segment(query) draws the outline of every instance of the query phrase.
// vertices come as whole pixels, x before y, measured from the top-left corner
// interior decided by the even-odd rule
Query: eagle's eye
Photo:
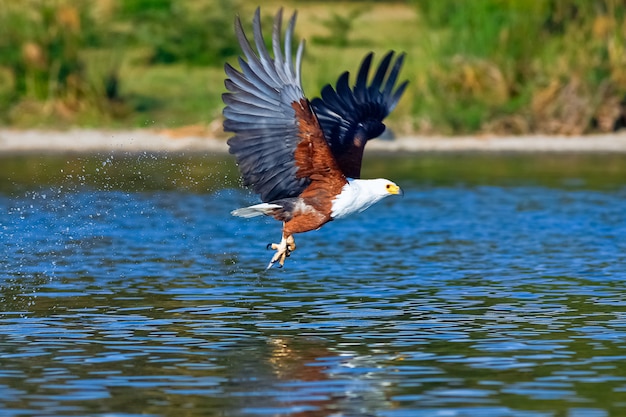
[[[385,187],[388,194],[395,195],[403,195],[402,189],[393,183],[387,183]]]

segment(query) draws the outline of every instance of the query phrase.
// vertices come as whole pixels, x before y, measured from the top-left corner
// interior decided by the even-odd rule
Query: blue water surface
[[[388,198],[360,215],[326,225],[321,230],[296,236],[298,247],[283,268],[263,272],[272,254],[264,246],[280,238],[280,224],[270,219],[231,218],[229,210],[256,202],[250,192],[230,187],[204,192],[185,190],[127,190],[87,185],[31,187],[0,193],[0,408],[5,416],[59,416],[63,415],[246,416],[605,416],[626,414],[626,187],[595,190],[584,186],[506,185],[405,181],[405,198]]]

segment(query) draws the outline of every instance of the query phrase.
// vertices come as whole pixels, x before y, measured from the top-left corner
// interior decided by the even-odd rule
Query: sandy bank
[[[196,152],[219,153],[227,152],[226,140],[199,136],[174,136],[164,132],[149,130],[116,131],[81,129],[62,131],[0,129],[0,153],[26,153],[73,152],[80,153],[103,152]],[[368,143],[368,151],[409,152],[589,152],[612,152],[626,153],[626,132],[621,133],[572,137],[552,136],[507,136],[427,137],[420,136],[410,137],[401,137],[391,141],[377,140]]]

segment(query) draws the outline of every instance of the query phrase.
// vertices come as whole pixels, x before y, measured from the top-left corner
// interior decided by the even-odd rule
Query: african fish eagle
[[[249,186],[260,196],[262,203],[232,211],[233,215],[247,218],[265,214],[283,222],[281,242],[266,245],[276,251],[266,269],[278,262],[281,267],[295,249],[294,234],[318,229],[329,221],[362,211],[389,195],[402,195],[401,187],[386,179],[359,179],[364,148],[367,141],[380,135],[386,129],[382,121],[396,106],[408,83],[404,81],[396,89],[396,83],[405,55],[399,55],[395,61],[393,50],[385,55],[368,85],[368,77],[373,54],[368,54],[361,64],[354,87],[349,87],[349,73],[345,72],[339,77],[335,88],[328,84],[321,90],[321,97],[310,101],[305,97],[301,82],[301,69],[304,41],[300,43],[293,63],[292,40],[297,13],[290,18],[281,46],[282,26],[282,8],[275,16],[272,35],[273,58],[269,53],[262,35],[259,7],[253,19],[253,38],[256,53],[244,33],[239,16],[235,20],[235,31],[245,58],[239,57],[240,71],[227,63],[225,85],[228,92],[224,94],[224,130],[235,134],[228,140],[229,152],[234,155],[245,186]]]

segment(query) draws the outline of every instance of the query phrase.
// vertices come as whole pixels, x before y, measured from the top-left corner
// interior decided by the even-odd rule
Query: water
[[[229,210],[255,201],[252,195],[237,188],[231,163],[199,156],[145,156],[137,157],[7,157],[0,162],[4,180],[0,185],[0,408],[3,416],[208,416],[536,416],[599,417],[626,414],[626,216],[625,157],[439,156],[372,159],[371,176],[386,175],[405,186],[405,198],[388,198],[365,213],[296,237],[298,247],[283,269],[262,273],[271,255],[264,246],[280,237],[280,226],[271,220],[230,218]]]

